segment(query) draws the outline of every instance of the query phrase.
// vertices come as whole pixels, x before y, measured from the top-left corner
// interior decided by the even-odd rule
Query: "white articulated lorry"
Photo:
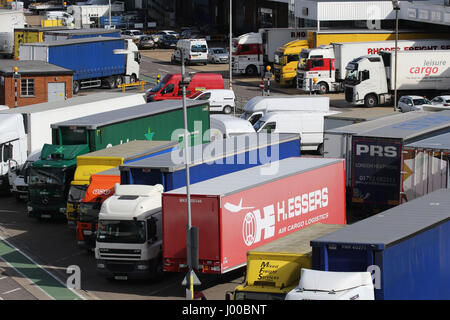
[[[300,54],[300,59],[297,70],[297,86],[300,90],[310,92],[310,83],[312,79],[316,79],[317,87],[317,91],[322,93],[333,92],[342,92],[344,89],[344,81],[346,74],[346,67],[349,62],[358,57],[368,55],[373,55],[377,54],[381,51],[395,52],[395,41],[391,40],[387,41],[359,42],[353,42],[333,43],[329,45],[322,45],[317,48],[307,49],[303,49]],[[445,50],[450,49],[450,40],[444,39],[425,40],[421,39],[413,40],[400,40],[397,44],[398,51],[435,50]]]
[[[353,60],[346,66],[347,74],[345,80],[345,98],[347,102],[357,105],[364,105],[367,107],[372,107],[393,101],[395,86],[395,52],[380,52],[379,55],[363,56]],[[435,96],[439,95],[443,92],[448,91],[450,87],[450,50],[436,50],[432,51],[404,51],[397,52],[397,98],[403,95],[418,95],[422,96],[426,95]]]
[[[159,184],[154,186],[144,185],[121,185],[116,183],[114,195],[105,200],[100,209],[95,253],[98,273],[106,278],[119,280],[152,278],[162,271],[162,198],[163,186]]]
[[[77,97],[61,101],[43,103],[22,107],[4,110],[0,110],[0,150],[2,151],[0,159],[0,189],[8,190],[15,176],[8,177],[8,173],[17,169],[23,164],[32,153],[40,150],[44,144],[53,142],[50,124],[108,111],[115,110],[146,103],[144,94],[111,92]]]
[[[254,76],[261,73],[264,67],[263,56],[262,42],[262,38],[260,33],[247,33],[233,39],[232,58],[232,72],[235,74],[244,74],[250,76]]]

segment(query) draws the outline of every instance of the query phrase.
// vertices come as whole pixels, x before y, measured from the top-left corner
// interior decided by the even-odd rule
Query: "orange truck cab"
[[[178,85],[181,81],[181,73],[172,73],[165,76],[160,83],[153,88],[147,91],[147,102],[174,99],[182,99],[182,88]],[[222,75],[214,73],[196,73],[192,78],[186,90],[186,97],[188,98],[196,93],[196,92],[208,89],[224,89],[224,82]]]
[[[95,248],[98,216],[102,203],[108,198],[114,194],[114,189],[115,183],[120,183],[120,172],[118,167],[117,167],[92,175],[90,179],[90,183],[85,195],[80,205],[80,211],[79,220],[77,220],[76,231],[77,241],[79,246],[84,249],[91,250]]]

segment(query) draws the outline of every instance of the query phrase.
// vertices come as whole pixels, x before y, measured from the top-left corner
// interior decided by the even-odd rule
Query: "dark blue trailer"
[[[137,46],[130,40],[114,37],[88,37],[90,38],[73,39],[41,42],[35,43],[26,43],[21,45],[19,51],[19,60],[41,60],[74,71],[73,80],[73,93],[78,93],[79,89],[84,88],[99,87],[103,85],[113,88],[124,82],[135,82],[139,77],[139,73],[140,55]]]
[[[313,269],[327,271],[361,272],[370,269],[375,270],[375,299],[394,300],[450,299],[450,189],[440,189],[429,194],[383,212],[339,230],[323,237],[311,241],[313,259],[312,263]]]
[[[191,157],[190,166],[190,183],[195,183],[230,173],[287,158],[300,156],[300,136],[296,134],[275,134],[271,135],[263,134],[250,134],[235,137],[195,146],[189,149]],[[162,184],[166,192],[186,185],[186,174],[184,157],[181,149],[176,153],[170,153],[138,161],[120,166],[121,176],[121,184],[142,184],[147,185]]]

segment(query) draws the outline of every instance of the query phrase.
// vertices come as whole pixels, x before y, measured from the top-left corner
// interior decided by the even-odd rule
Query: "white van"
[[[259,96],[255,97],[249,100],[245,106],[241,118],[248,120],[253,125],[263,116],[268,112],[277,111],[314,111],[329,112],[329,97],[317,96],[291,95],[278,95],[269,97]]]
[[[254,134],[255,130],[251,124],[247,121],[243,119],[238,118],[232,115],[214,114],[210,114],[210,140],[223,139],[228,138],[239,135],[246,134]]]
[[[270,112],[260,118],[253,126],[256,132],[279,133],[296,133],[300,134],[301,140],[301,150],[317,150],[319,154],[323,155],[323,139],[324,117],[327,115],[339,113],[341,112],[337,111],[321,112],[309,111],[304,112]]]
[[[215,112],[222,112],[226,114],[230,114],[234,110],[235,106],[235,95],[233,90],[225,89],[213,89],[209,90],[204,90],[199,92],[194,95],[191,99],[196,100],[208,100],[210,107],[210,111]]]
[[[182,39],[177,42],[177,48],[171,58],[172,62],[181,62],[181,54],[180,49],[184,51],[184,58],[186,63],[189,64],[197,63],[201,63],[205,65],[208,63],[208,47],[207,43],[205,39]]]

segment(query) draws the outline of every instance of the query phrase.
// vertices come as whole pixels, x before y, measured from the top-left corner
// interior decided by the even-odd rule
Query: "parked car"
[[[141,30],[125,30],[121,32],[122,37],[125,38],[131,38],[137,44],[140,38],[140,37],[144,35]]]
[[[441,96],[438,96],[432,99],[431,101],[432,105],[449,106],[450,108],[450,95],[445,95]]]
[[[230,114],[235,107],[235,95],[233,90],[225,89],[214,89],[212,90],[208,90],[200,91],[194,94],[190,99],[199,100],[208,100],[210,104],[210,112],[222,112],[226,114]]]
[[[208,62],[213,63],[228,63],[229,61],[229,53],[226,49],[222,48],[210,48],[208,54]]]
[[[420,96],[401,96],[398,102],[398,106],[397,106],[400,112],[405,112],[421,110],[425,106],[430,106],[432,105],[431,101],[430,101],[424,97]]]
[[[141,36],[138,43],[138,48],[141,49],[151,49],[155,48],[155,43],[152,37],[147,35],[143,35],[145,36]]]
[[[172,48],[175,49],[179,40],[176,36],[172,35],[163,35],[159,40],[159,47],[164,48],[168,48],[168,49]]]

